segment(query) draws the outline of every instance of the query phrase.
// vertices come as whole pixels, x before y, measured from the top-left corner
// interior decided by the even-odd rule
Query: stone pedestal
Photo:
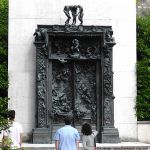
[[[46,144],[51,143],[50,129],[48,128],[35,128],[32,130],[33,136],[33,143],[36,144]]]
[[[120,142],[118,129],[116,128],[103,128],[102,132],[101,133],[101,142],[104,143],[119,143]]]

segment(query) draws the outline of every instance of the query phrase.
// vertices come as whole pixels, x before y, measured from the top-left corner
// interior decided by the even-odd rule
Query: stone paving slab
[[[123,142],[119,143],[116,143],[118,144],[114,143],[113,144],[107,143],[97,143],[97,150],[150,150],[150,144],[143,143],[137,142]],[[25,150],[55,150],[54,144],[34,144],[24,143],[23,146]],[[82,145],[80,142],[80,150],[83,150]]]

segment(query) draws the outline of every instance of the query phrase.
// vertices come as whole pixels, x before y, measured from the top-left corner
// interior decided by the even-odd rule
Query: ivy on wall
[[[139,121],[146,120],[150,120],[150,15],[148,16],[142,17],[138,17],[137,20],[137,98],[136,105],[137,117]]]
[[[8,84],[8,0],[0,0],[0,130],[1,130],[7,127],[7,111],[8,98],[7,94]]]

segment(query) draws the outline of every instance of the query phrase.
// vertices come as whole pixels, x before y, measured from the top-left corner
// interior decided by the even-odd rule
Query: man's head
[[[70,116],[66,116],[64,120],[65,120],[65,124],[68,125],[70,125],[72,122],[72,117]]]
[[[9,120],[13,121],[15,118],[15,110],[11,110],[8,112],[8,116]]]

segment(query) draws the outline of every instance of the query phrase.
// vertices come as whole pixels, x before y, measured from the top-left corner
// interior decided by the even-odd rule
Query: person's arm
[[[96,137],[98,133],[98,131],[94,130],[93,129],[93,133],[92,133],[94,137],[93,136],[94,140],[94,146],[96,150]]]
[[[77,150],[79,150],[79,141],[77,139],[76,144]]]
[[[93,135],[96,137],[98,133],[98,131],[94,130],[92,130]]]
[[[58,150],[59,150],[59,141],[57,140],[55,140],[55,149]]]
[[[60,137],[59,131],[58,129],[53,138],[54,141],[55,139],[55,150],[59,150]]]
[[[76,146],[77,150],[79,150],[79,148],[80,136],[78,130],[76,130],[75,138],[76,144]]]

